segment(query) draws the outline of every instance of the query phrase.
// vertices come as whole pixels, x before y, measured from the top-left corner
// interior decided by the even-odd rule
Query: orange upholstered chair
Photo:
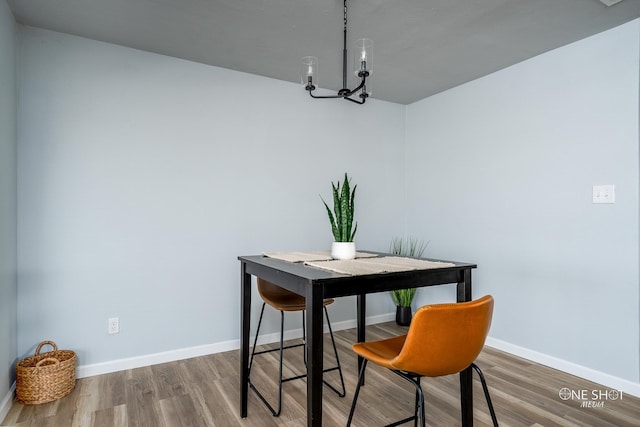
[[[249,364],[249,386],[275,417],[279,416],[282,408],[282,384],[285,382],[306,377],[306,375],[300,375],[283,379],[283,350],[302,346],[306,344],[304,311],[306,310],[306,301],[304,297],[262,279],[258,277],[257,282],[258,291],[264,302],[261,311]],[[272,406],[251,381],[251,372],[254,356],[279,350],[278,404],[276,410]],[[280,344],[279,348],[261,351],[256,351],[257,342],[265,307],[267,304],[279,311],[281,316],[280,329]],[[302,312],[303,338],[302,343],[284,346],[284,312]],[[334,303],[334,299],[324,299],[324,311],[329,330],[336,362],[336,366],[324,369],[323,372],[338,370],[341,386],[341,391],[324,380],[322,381],[339,396],[344,397],[346,392],[339,358],[326,306]],[[306,349],[303,357],[306,364]]]
[[[471,367],[479,374],[494,426],[498,424],[484,376],[474,361],[481,352],[491,324],[494,302],[493,296],[487,295],[477,300],[460,303],[426,305],[417,310],[412,320],[407,334],[379,341],[358,343],[353,345],[354,352],[364,358],[347,424],[350,426],[367,364],[369,361],[391,370],[412,384],[416,391],[416,401],[414,415],[391,425],[395,426],[411,420],[420,421],[421,426],[425,426],[424,405],[424,395],[420,385],[420,377],[435,377],[459,373],[467,368]]]

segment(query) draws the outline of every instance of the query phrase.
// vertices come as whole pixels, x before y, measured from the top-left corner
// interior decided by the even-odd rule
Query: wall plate
[[[615,203],[615,185],[593,185],[592,202],[595,204],[608,204]]]

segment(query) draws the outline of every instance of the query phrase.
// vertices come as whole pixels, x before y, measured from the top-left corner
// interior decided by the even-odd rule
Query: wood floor
[[[248,418],[239,419],[239,351],[223,353],[80,379],[70,395],[51,403],[33,406],[14,403],[2,426],[71,427],[152,427],[245,426],[258,427],[281,426],[289,427],[306,425],[305,408],[306,383],[303,379],[285,383],[282,416],[273,418],[254,394],[250,393]],[[487,377],[500,426],[590,426],[605,427],[640,426],[640,399],[625,394],[617,396],[607,388],[487,347],[477,362]],[[353,425],[367,427],[384,425],[406,416],[411,412],[414,398],[409,384],[387,371],[370,364],[366,383],[361,392]],[[354,329],[336,332],[348,395],[341,399],[325,387],[323,420],[325,426],[345,426],[356,381],[356,359],[350,348],[355,339]],[[457,375],[434,379],[423,379],[423,386],[427,401],[427,424],[431,426],[459,426],[459,383]],[[275,397],[277,366],[277,352],[261,356],[255,363],[252,380],[269,395]],[[490,426],[491,422],[479,381],[474,380],[474,426]],[[405,330],[394,323],[368,326],[367,335],[368,340],[400,334]],[[304,365],[300,348],[285,352],[285,375],[301,373]],[[562,400],[558,393],[564,388],[574,391],[573,399]],[[325,375],[326,379],[335,383],[338,377],[336,370]],[[591,400],[594,392],[617,398]],[[586,391],[588,399],[579,400],[575,394]],[[330,352],[326,352],[325,367],[332,363]],[[601,407],[580,407],[586,402]],[[325,349],[331,343],[326,336]]]

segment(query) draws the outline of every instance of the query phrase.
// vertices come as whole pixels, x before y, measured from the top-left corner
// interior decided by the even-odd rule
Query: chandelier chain
[[[346,0],[344,0],[344,28],[345,32],[347,28],[347,4]]]

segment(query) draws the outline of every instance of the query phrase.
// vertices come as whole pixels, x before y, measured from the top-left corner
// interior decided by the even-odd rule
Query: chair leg
[[[390,424],[384,427],[393,427],[398,426],[414,419],[416,424],[419,418],[421,427],[425,427],[424,402],[424,394],[420,385],[420,377],[418,376],[413,377],[400,371],[392,371],[409,382],[415,387],[416,393],[416,403],[414,411],[414,416],[409,417]],[[363,383],[368,360],[364,359],[359,373],[357,385],[355,390],[352,404],[346,426],[350,427],[359,395],[360,390]]]
[[[416,393],[416,406],[413,417],[406,418],[397,422],[396,422],[385,427],[393,427],[404,423],[411,420],[416,420],[413,424],[417,423],[417,419],[419,418],[421,427],[425,427],[426,423],[425,416],[425,412],[424,393],[422,390],[420,383],[420,376],[414,374],[410,374],[399,371],[391,370],[396,374],[410,383],[414,386]]]
[[[323,379],[323,382],[331,389],[340,397],[344,397],[346,394],[346,392],[343,375],[340,362],[336,345],[334,337],[332,330],[327,308],[325,305],[324,310],[325,314],[332,344],[335,358],[339,375],[341,386],[342,392],[339,391]],[[327,372],[328,370],[323,371]]]
[[[336,367],[325,369],[324,368],[323,373],[338,369],[340,381],[342,391],[340,391],[329,383],[323,378],[323,383],[333,391],[340,397],[344,397],[346,394],[346,387],[345,387],[343,375],[339,358],[337,348],[332,330],[327,308],[324,306],[324,311],[332,343],[333,349],[334,354],[336,362]],[[307,352],[305,330],[305,319],[304,315],[305,311],[303,311],[302,314],[303,336],[304,350],[304,365],[307,366]]]
[[[498,427],[498,423],[497,419],[491,399],[486,381],[484,376],[482,372],[478,366],[474,363],[472,363],[471,366],[479,375],[487,403],[491,416],[494,427]]]
[[[368,361],[368,360],[364,358],[358,378],[356,389],[354,393],[354,396],[349,415],[347,422],[346,427],[350,427],[351,423],[355,410],[355,408],[364,376],[365,371]]]
[[[284,339],[284,312],[280,311],[281,318],[280,333],[279,361],[279,370],[278,393],[278,409],[274,416],[279,416],[281,412],[282,402],[282,394],[283,372],[283,361]]]
[[[266,303],[263,303],[258,323],[256,333],[254,340],[252,351],[249,363],[249,377],[250,375],[251,369],[254,356],[256,352],[257,340],[258,340],[259,332],[260,329]]]
[[[303,361],[306,368],[307,365],[307,356],[306,335],[306,330],[305,315],[306,311],[302,310],[304,311],[301,311],[302,319],[302,341],[304,345],[303,346]]]
[[[415,406],[414,417],[415,417],[414,422],[414,427],[417,427],[419,418],[418,415],[419,403],[420,403],[418,390],[416,390],[415,402]],[[419,387],[420,385],[420,377],[415,378]]]
[[[250,374],[254,355],[265,352],[256,353],[255,351],[260,327],[264,311],[265,303],[263,304],[257,330],[249,366],[249,387],[255,392],[258,397],[265,405],[274,417],[278,417],[280,415],[282,407],[282,394],[283,372],[283,359],[284,341],[283,337],[284,333],[284,312],[280,311],[281,317],[280,332],[279,361],[278,397],[278,406],[277,410],[270,404],[262,394],[252,383],[250,378]]]
[[[302,346],[304,352],[303,356],[305,367],[307,363],[307,357],[305,327],[304,311],[302,312],[303,328],[303,343],[284,347],[284,312],[280,311],[281,318],[280,325],[280,344],[278,349],[267,350],[256,352],[257,342],[266,304],[267,303],[263,303],[259,319],[249,364],[249,387],[255,392],[258,397],[267,407],[274,417],[280,416],[282,408],[282,386],[284,382],[306,377],[306,375],[300,375],[288,378],[283,378],[283,353],[284,349]],[[279,350],[278,400],[277,410],[273,407],[251,381],[250,377],[254,356],[265,353]],[[332,344],[337,365],[336,367],[325,369],[323,373],[338,369],[342,391],[340,391],[323,379],[323,382],[340,397],[346,396],[346,389],[337,350],[326,307],[324,307],[325,314],[329,328]]]

